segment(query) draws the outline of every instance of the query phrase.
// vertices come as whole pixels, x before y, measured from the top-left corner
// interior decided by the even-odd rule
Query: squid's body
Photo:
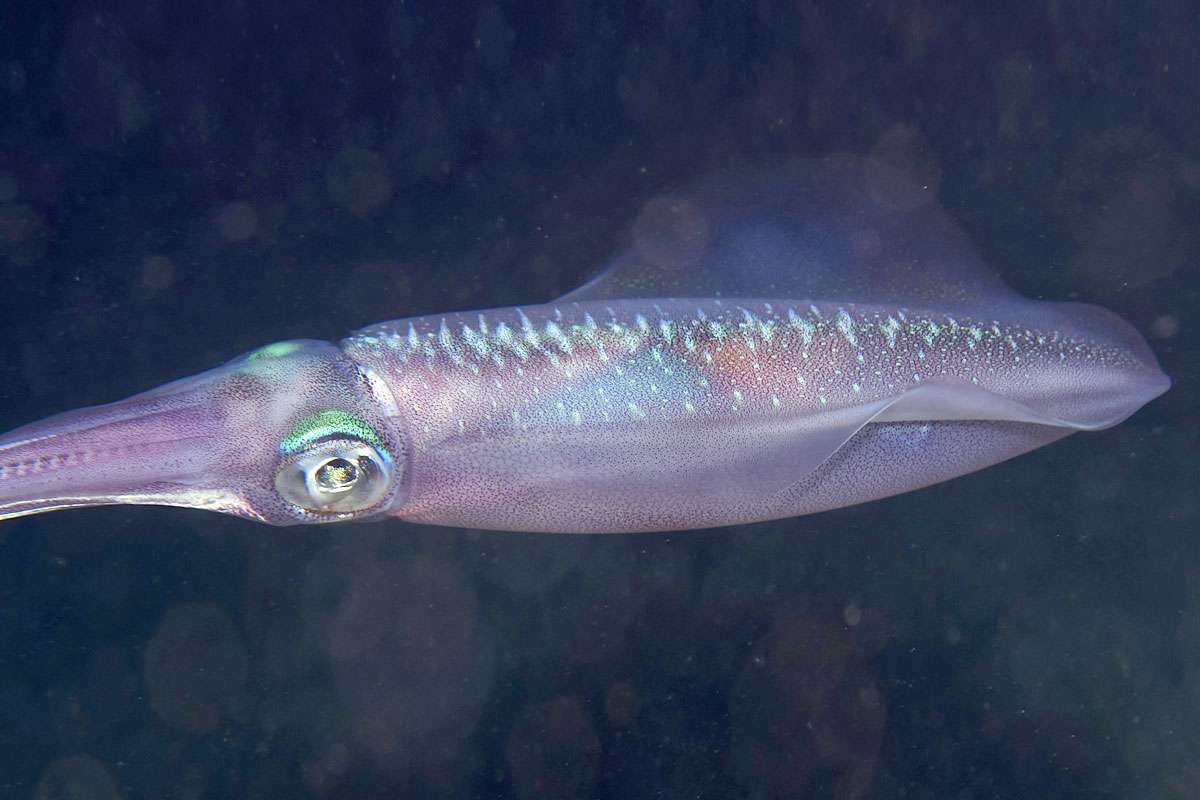
[[[1038,303],[1012,293],[984,269],[963,235],[922,191],[885,167],[859,158],[796,162],[765,176],[718,176],[692,192],[649,202],[633,227],[631,246],[600,278],[551,304],[404,319],[368,327],[336,345],[309,341],[277,342],[218,368],[111,405],[60,415],[0,438],[0,518],[74,506],[127,502],[202,507],[282,525],[388,515],[423,523],[528,531],[647,531],[720,526],[810,513],[912,490],[993,464],[1067,435],[1117,424],[1170,385],[1140,335],[1116,317],[1090,305]]]
[[[1059,438],[1073,430],[1113,425],[1141,398],[1148,378],[1134,352],[1104,341],[999,320],[960,318],[914,309],[774,300],[682,301],[678,300],[575,303],[403,320],[369,328],[343,343],[345,353],[380,377],[406,433],[407,487],[393,513],[415,521],[475,527],[554,531],[653,530],[707,527],[814,512],[910,490],[983,467]]]

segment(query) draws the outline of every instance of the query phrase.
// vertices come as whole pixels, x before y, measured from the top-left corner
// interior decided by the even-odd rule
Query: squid
[[[644,205],[615,255],[590,282],[549,303],[415,317],[371,325],[336,343],[303,339],[272,343],[212,369],[114,403],[60,414],[0,436],[0,519],[102,504],[152,504],[215,510],[275,526],[395,517],[414,523],[535,532],[646,532],[714,527],[785,518],[861,503],[942,482],[1022,454],[1071,434],[1114,427],[1171,385],[1142,336],[1117,316],[1091,305],[1034,301],[1012,291],[992,272],[928,187],[874,159],[843,155],[792,161],[767,168],[731,167]]]

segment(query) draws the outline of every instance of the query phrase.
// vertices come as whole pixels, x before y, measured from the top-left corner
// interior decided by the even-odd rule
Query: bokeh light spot
[[[144,671],[151,707],[165,722],[183,731],[198,734],[211,732],[241,704],[248,667],[248,657],[239,635],[232,622],[223,610],[211,603],[186,603],[170,608],[146,648]]]
[[[91,755],[75,755],[56,760],[45,769],[37,785],[34,795],[35,800],[119,800],[123,797],[115,781],[103,763]]]
[[[250,204],[242,201],[235,201],[224,206],[218,214],[217,223],[220,235],[225,241],[232,242],[246,241],[255,235],[258,225],[257,211]]]

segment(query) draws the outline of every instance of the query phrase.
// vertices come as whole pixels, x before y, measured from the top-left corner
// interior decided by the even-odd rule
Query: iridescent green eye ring
[[[275,486],[280,495],[304,512],[349,517],[369,510],[379,505],[388,494],[392,482],[393,460],[382,438],[367,422],[347,412],[335,409],[324,409],[301,419],[280,445],[282,459],[275,477]]]
[[[280,444],[281,454],[290,455],[301,451],[320,440],[338,436],[363,441],[377,448],[382,454],[387,455],[387,450],[382,439],[370,425],[352,414],[336,409],[327,409],[315,413],[301,420]]]

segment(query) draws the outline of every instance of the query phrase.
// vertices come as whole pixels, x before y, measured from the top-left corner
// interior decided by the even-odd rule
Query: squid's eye
[[[391,478],[391,462],[371,443],[349,440],[328,440],[317,443],[280,466],[275,478],[275,486],[283,497],[300,508],[317,513],[352,513],[366,510],[376,505],[387,495]]]

